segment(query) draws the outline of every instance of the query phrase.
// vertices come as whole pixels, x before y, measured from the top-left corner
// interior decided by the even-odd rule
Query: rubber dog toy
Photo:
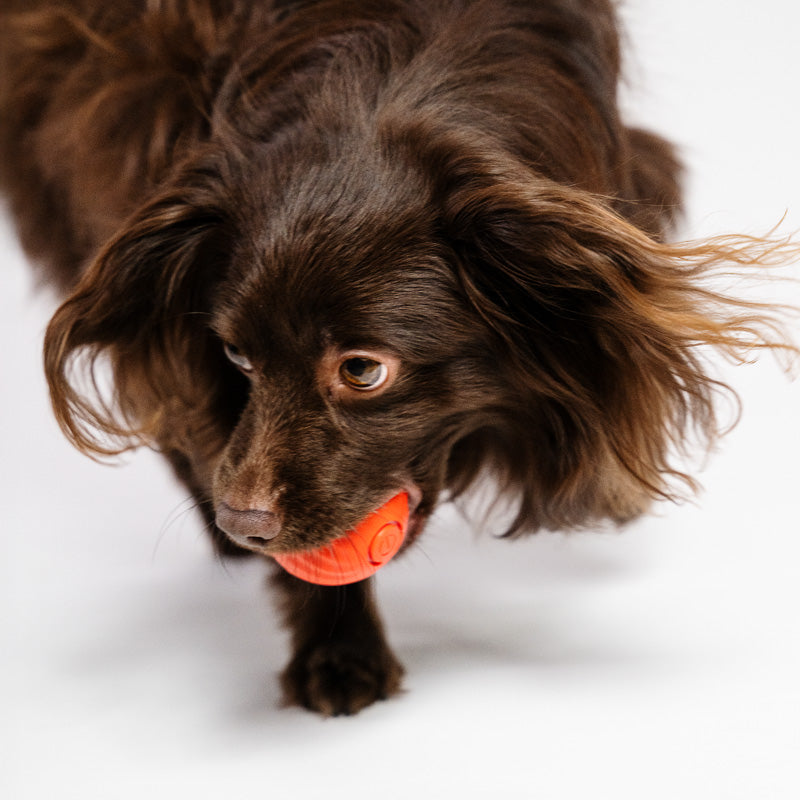
[[[408,524],[409,514],[409,501],[407,492],[402,492],[373,512],[351,531],[327,545],[316,550],[274,555],[275,560],[289,573],[305,581],[319,585],[336,586],[357,582],[371,576],[396,554],[403,542]]]

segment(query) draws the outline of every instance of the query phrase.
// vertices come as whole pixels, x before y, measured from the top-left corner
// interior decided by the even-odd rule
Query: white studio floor
[[[0,453],[2,608],[0,795],[8,800],[259,797],[280,798],[537,798],[541,800],[797,800],[800,788],[800,382],[790,383],[771,359],[724,374],[742,394],[745,416],[702,473],[705,490],[695,503],[669,507],[619,533],[548,535],[510,544],[477,534],[451,509],[443,508],[418,549],[380,574],[379,592],[391,639],[408,670],[406,695],[349,718],[322,720],[303,711],[280,709],[276,678],[287,654],[285,635],[277,628],[258,563],[223,566],[213,558],[183,493],[154,455],[143,452],[122,468],[100,467],[69,448],[51,418],[40,366],[40,344],[51,301],[35,293],[9,227],[0,228]],[[765,233],[788,211],[783,230],[800,230],[800,11],[790,0],[730,4],[719,0],[627,0],[626,15],[631,42],[626,103],[631,119],[667,134],[681,144],[690,168],[686,238],[726,232]],[[800,302],[800,290],[774,284],[763,289],[774,300]]]

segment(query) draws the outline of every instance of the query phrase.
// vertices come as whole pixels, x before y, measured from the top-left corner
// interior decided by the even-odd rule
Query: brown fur
[[[714,293],[704,279],[719,268],[752,268],[781,255],[781,246],[740,237],[684,246],[664,243],[680,204],[678,160],[668,142],[620,122],[615,98],[620,64],[616,23],[608,0],[541,0],[535,3],[452,0],[279,2],[232,0],[37,0],[12,3],[1,20],[0,177],[29,254],[67,295],[46,332],[45,359],[55,412],[67,436],[89,455],[108,456],[145,443],[163,450],[213,526],[219,504],[269,517],[275,524],[254,549],[268,553],[313,547],[340,535],[400,487],[412,489],[414,539],[443,491],[458,496],[487,470],[519,501],[510,533],[627,521],[690,479],[672,467],[670,457],[692,434],[709,444],[718,432],[713,400],[719,386],[706,372],[697,346],[709,344],[740,360],[749,348],[788,348],[762,308]],[[328,713],[350,713],[397,690],[402,670],[387,646],[367,582],[338,590],[311,587],[278,573],[296,653],[283,678],[288,700]],[[387,390],[362,396],[342,390],[326,370],[342,353],[363,350],[388,354],[398,371]],[[245,377],[225,358],[223,340],[247,356],[253,368]],[[110,365],[114,388],[104,393],[95,378],[99,359]],[[236,549],[214,527],[220,549]]]

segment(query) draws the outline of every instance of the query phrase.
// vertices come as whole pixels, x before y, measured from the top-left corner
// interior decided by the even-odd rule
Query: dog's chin
[[[326,547],[336,540],[347,536],[354,530],[360,527],[371,515],[381,511],[398,495],[405,493],[408,499],[408,520],[405,526],[403,541],[399,552],[403,551],[416,540],[422,531],[430,514],[430,510],[425,510],[423,490],[413,482],[408,481],[396,486],[392,491],[386,493],[364,517],[348,529],[332,533],[326,542],[304,547],[296,548],[293,552],[311,551]]]
[[[348,529],[333,534],[328,541],[321,546],[323,547],[335,540],[348,535],[348,533],[361,525],[371,515],[383,509],[394,498],[404,493],[408,496],[408,519],[405,529],[403,542],[400,552],[413,543],[422,531],[430,514],[430,510],[425,510],[424,495],[422,488],[410,481],[397,485],[392,491],[386,493],[364,517]],[[320,545],[316,544],[307,549],[318,549]]]

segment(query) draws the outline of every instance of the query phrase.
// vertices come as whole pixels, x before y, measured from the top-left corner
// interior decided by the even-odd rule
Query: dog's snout
[[[217,509],[216,518],[216,524],[223,531],[237,544],[248,549],[258,549],[266,545],[280,533],[281,525],[278,515],[272,511],[264,509],[236,509],[222,501]]]

